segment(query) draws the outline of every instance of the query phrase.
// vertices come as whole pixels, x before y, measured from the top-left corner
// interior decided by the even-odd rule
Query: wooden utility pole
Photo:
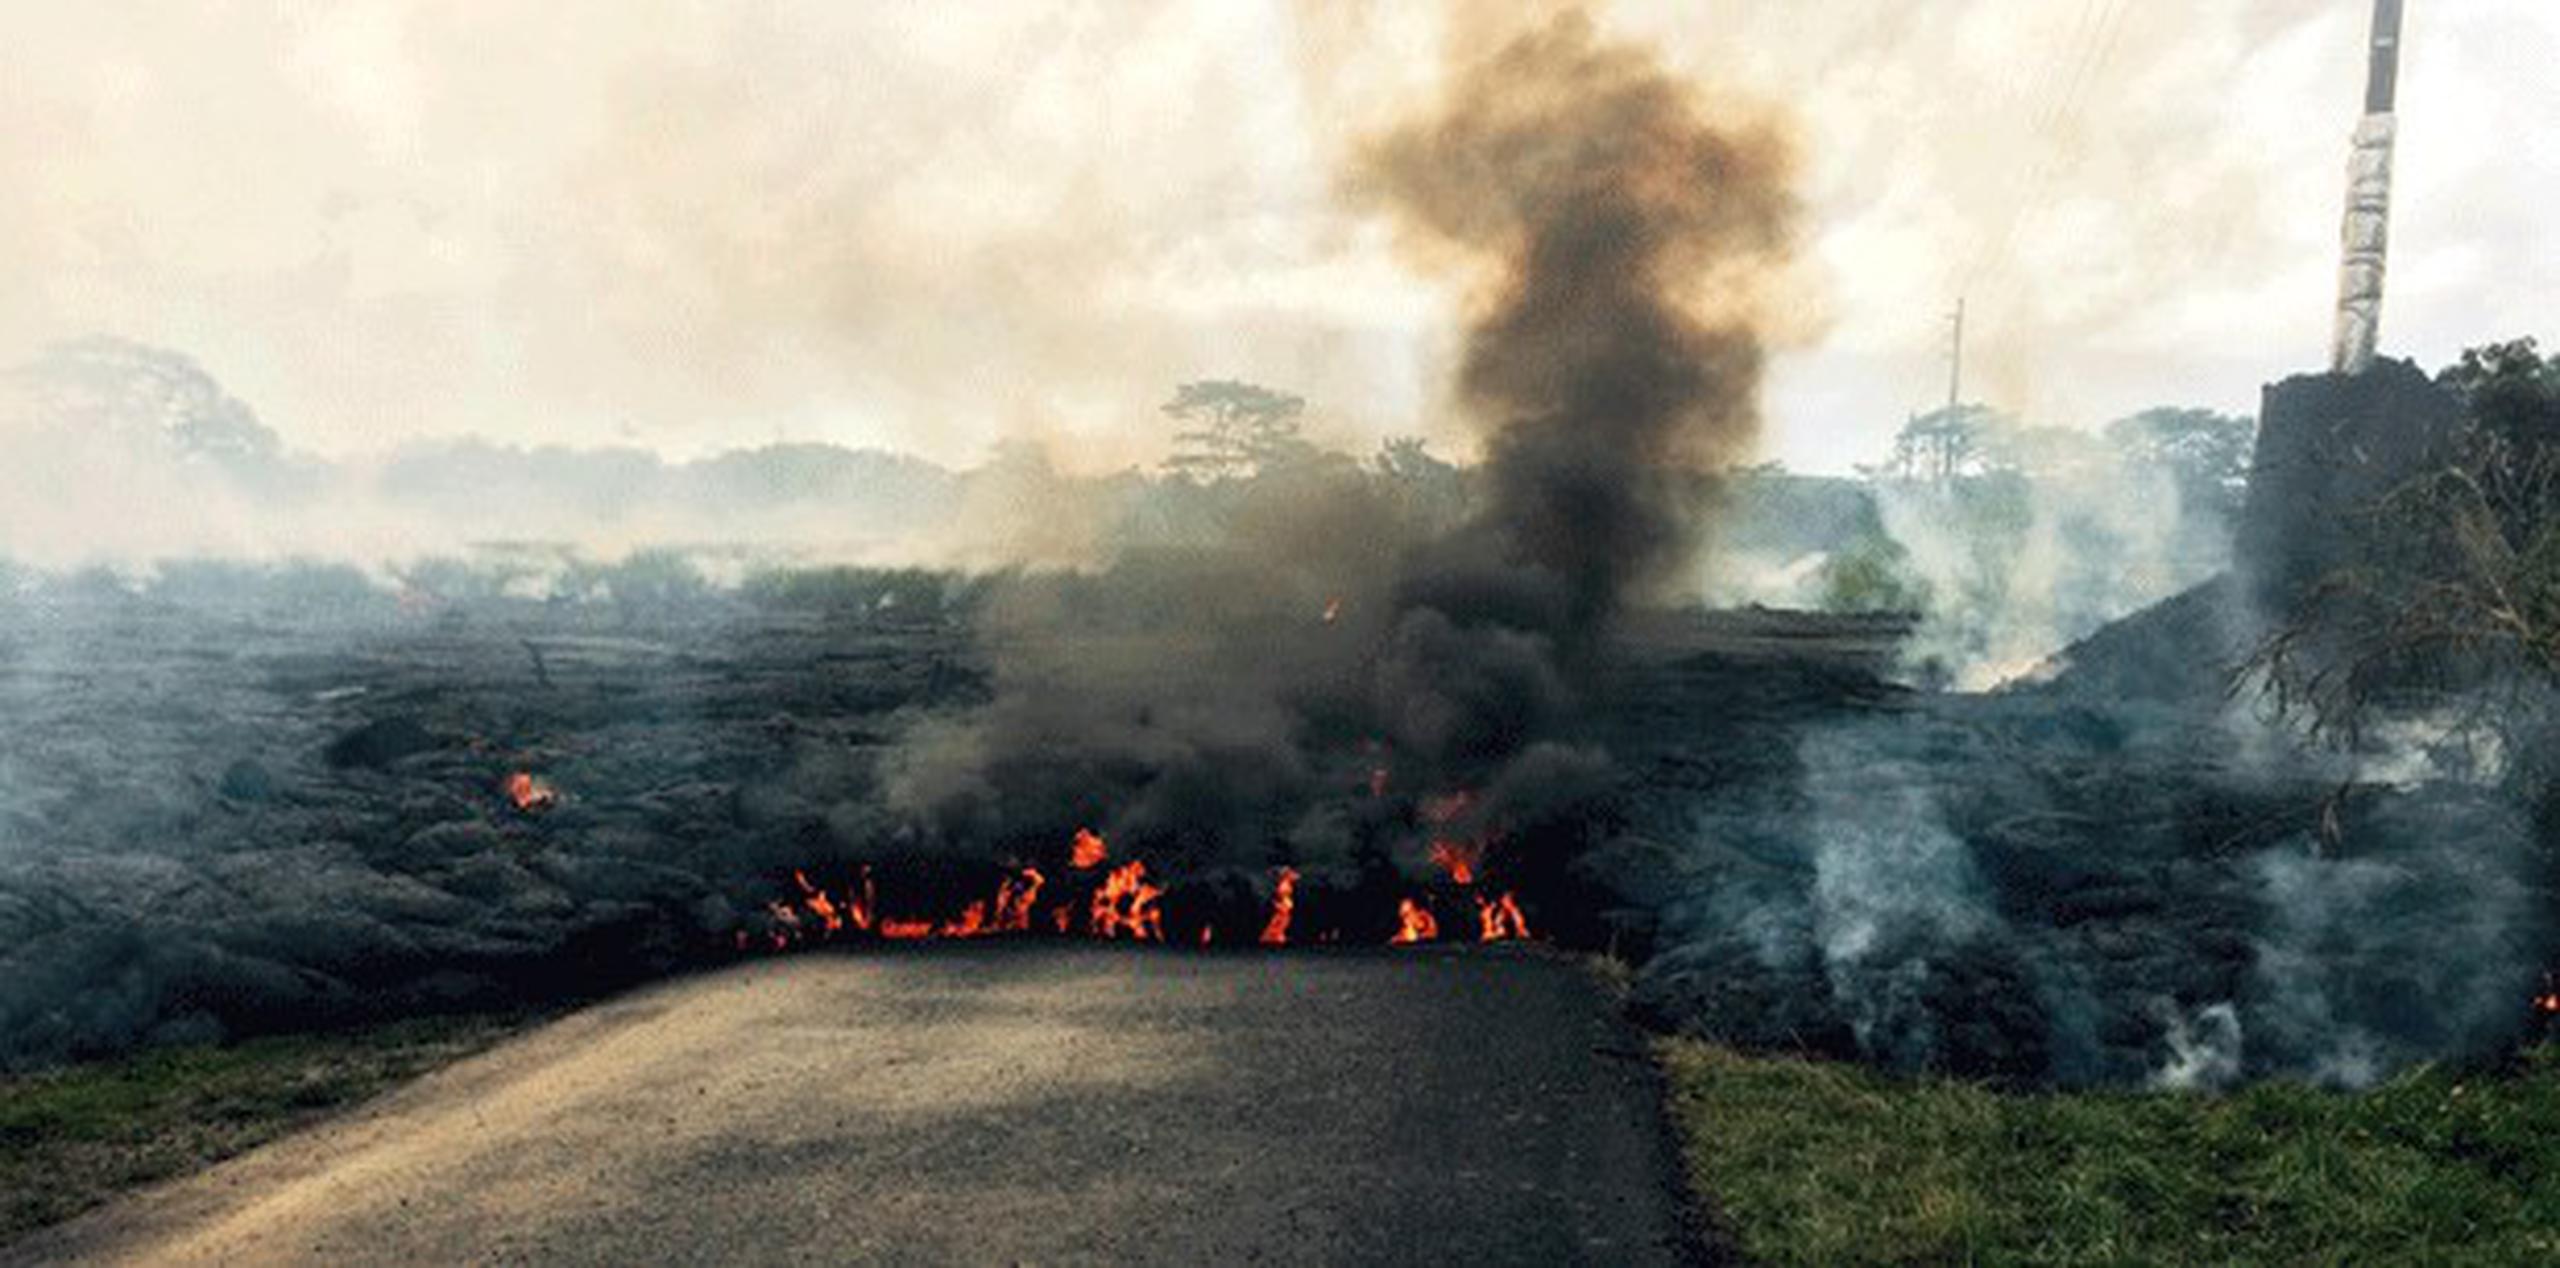
[[[1961,297],[1951,317],[1950,374],[1947,408],[1952,411],[1960,404],[1964,333],[1965,332],[1965,299]]]

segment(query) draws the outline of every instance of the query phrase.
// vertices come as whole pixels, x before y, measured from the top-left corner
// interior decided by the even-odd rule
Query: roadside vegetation
[[[110,1060],[0,1078],[0,1244],[82,1212],[130,1189],[203,1168],[479,1050],[531,1023],[533,1013],[506,1013],[417,1018],[369,1028],[265,1038],[233,1044],[164,1048]]]
[[[1961,1081],[1897,1079],[1850,1066],[1792,1058],[1750,1057],[1691,1040],[1665,1040],[1660,1047],[1689,1174],[1730,1243],[1749,1262],[1777,1264],[2515,1264],[2560,1262],[2560,1043],[2543,1043],[2498,1069],[2422,1067],[2361,1093],[2266,1082],[2224,1095],[2126,1091],[2011,1093]]]

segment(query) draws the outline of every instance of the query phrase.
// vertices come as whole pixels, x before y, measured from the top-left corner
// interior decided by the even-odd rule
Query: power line
[[[2110,0],[2077,52],[2068,85],[2040,126],[2034,148],[2038,151],[2022,196],[2008,205],[1994,247],[1975,261],[1960,290],[1964,294],[1987,297],[1986,309],[1996,315],[2010,310],[2028,281],[2015,267],[2010,255],[2025,227],[2036,222],[2052,202],[2054,181],[2066,165],[2060,143],[2066,125],[2079,114],[2085,93],[2100,81],[2119,47],[2132,6],[2121,0]]]

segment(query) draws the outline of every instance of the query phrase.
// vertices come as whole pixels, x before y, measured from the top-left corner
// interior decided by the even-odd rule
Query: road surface
[[[1096,946],[947,945],[778,959],[664,984],[573,1015],[424,1079],[353,1114],[1,1250],[0,1262],[419,1263],[1607,1263],[1677,1262],[1689,1244],[1652,1072],[1640,1048],[1578,966],[1532,950],[1462,948],[1262,954],[1183,954]]]

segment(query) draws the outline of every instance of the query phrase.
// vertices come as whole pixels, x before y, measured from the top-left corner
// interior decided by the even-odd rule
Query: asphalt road
[[[951,945],[779,959],[665,984],[571,1016],[405,1088],[352,1115],[108,1208],[0,1253],[8,1262],[275,1263],[1415,1263],[1636,1264],[1680,1260],[1688,1243],[1651,1066],[1579,967],[1533,950],[1462,948],[1262,954],[1167,953],[1104,947]]]

